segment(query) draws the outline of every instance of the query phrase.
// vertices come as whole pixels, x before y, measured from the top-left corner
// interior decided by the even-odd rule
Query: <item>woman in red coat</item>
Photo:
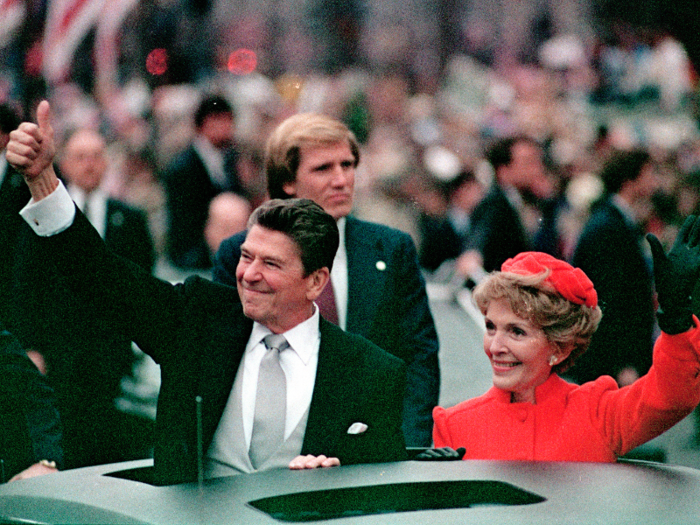
[[[485,317],[484,350],[492,365],[493,387],[483,395],[447,409],[436,407],[434,413],[434,447],[465,448],[465,459],[573,461],[613,462],[620,456],[661,434],[689,414],[700,401],[700,321],[691,313],[690,296],[700,271],[700,219],[691,216],[685,222],[671,251],[666,256],[656,236],[646,236],[652,248],[656,286],[660,308],[656,314],[662,333],[655,344],[652,370],[630,386],[619,388],[611,377],[605,376],[580,386],[568,383],[559,377],[586,349],[601,317],[596,293],[590,280],[581,270],[543,253],[526,252],[506,261],[499,272],[494,272],[474,290],[475,301]]]

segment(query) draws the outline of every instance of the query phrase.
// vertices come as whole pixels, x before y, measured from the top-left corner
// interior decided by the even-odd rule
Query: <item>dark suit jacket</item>
[[[597,206],[583,230],[576,247],[572,262],[587,274],[595,286],[603,313],[603,317],[587,351],[567,374],[576,381],[591,381],[602,375],[616,376],[621,369],[628,366],[634,367],[641,376],[646,373],[651,365],[654,323],[653,282],[649,264],[642,250],[642,240],[641,230],[626,219],[618,208],[607,200]]]
[[[59,415],[54,404],[53,392],[37,369],[25,354],[18,341],[0,325],[0,402],[0,457],[3,461],[6,480],[42,459],[55,461],[60,469],[63,459],[63,452],[61,446],[61,428]]]
[[[472,223],[470,245],[475,247],[481,252],[483,259],[483,267],[488,272],[499,270],[503,262],[521,252],[533,250],[526,231],[522,224],[518,211],[511,205],[502,189],[496,183],[474,210],[471,217]]]
[[[68,230],[49,238],[36,238],[47,260],[53,260],[79,299],[93,301],[98,307],[95,312],[102,322],[133,340],[161,366],[161,389],[157,408],[155,462],[156,479],[162,484],[196,480],[197,452],[196,397],[202,397],[203,451],[208,449],[226,403],[252,327],[252,321],[244,317],[236,289],[195,277],[175,286],[155,278],[110,253],[79,211],[75,222]],[[405,452],[401,426],[401,393],[405,388],[405,369],[403,363],[363,338],[346,333],[322,320],[318,369],[302,453],[337,456],[343,464],[404,459]],[[347,427],[359,420],[370,427],[364,434],[347,435]]]
[[[204,230],[208,215],[209,204],[214,197],[225,190],[242,194],[242,189],[235,170],[236,156],[235,151],[231,151],[227,158],[226,169],[228,180],[226,187],[222,188],[216,186],[212,183],[204,163],[194,147],[190,146],[179,155],[168,169],[163,178],[167,199],[168,221],[167,252],[170,259],[176,266],[184,268],[211,268],[211,255],[204,237]]]
[[[148,272],[152,272],[155,264],[156,256],[154,243],[149,229],[148,222],[145,212],[117,200],[107,198],[105,242],[112,251],[134,262]]]
[[[448,217],[444,216],[437,217],[422,215],[419,220],[419,225],[421,240],[419,252],[419,262],[421,267],[431,272],[435,271],[446,261],[456,259],[468,248],[468,238],[457,231]]]
[[[8,166],[0,187],[0,318],[7,328],[15,332],[22,328],[17,324],[22,319],[16,307],[16,302],[18,291],[15,286],[19,264],[17,257],[22,236],[31,234],[32,232],[19,215],[19,211],[26,205],[30,198],[28,189],[21,175]],[[21,334],[15,333],[16,337]]]
[[[348,288],[347,331],[363,336],[390,353],[407,362],[407,385],[404,406],[404,435],[409,446],[430,446],[432,439],[432,409],[438,402],[440,381],[438,359],[438,339],[425,288],[425,282],[418,266],[415,245],[407,234],[385,226],[347,217],[345,238],[348,261]],[[214,276],[215,281],[235,286],[235,271],[240,255],[240,246],[246,236],[243,232],[224,241],[215,259]]]

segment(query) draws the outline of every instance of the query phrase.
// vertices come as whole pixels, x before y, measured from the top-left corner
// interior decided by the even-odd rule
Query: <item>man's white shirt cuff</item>
[[[19,213],[38,236],[47,237],[60,233],[72,225],[75,217],[75,206],[63,183],[59,179],[59,185],[49,196],[39,201],[31,200]]]

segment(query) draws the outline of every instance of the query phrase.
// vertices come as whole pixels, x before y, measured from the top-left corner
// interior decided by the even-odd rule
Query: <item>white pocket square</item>
[[[348,428],[347,433],[348,434],[359,434],[365,432],[368,428],[369,427],[365,424],[360,422],[355,422]]]

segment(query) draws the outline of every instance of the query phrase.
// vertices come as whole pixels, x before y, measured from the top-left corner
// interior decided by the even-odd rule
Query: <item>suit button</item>
[[[523,423],[527,420],[529,412],[526,408],[519,408],[516,414],[516,418],[522,423]]]

